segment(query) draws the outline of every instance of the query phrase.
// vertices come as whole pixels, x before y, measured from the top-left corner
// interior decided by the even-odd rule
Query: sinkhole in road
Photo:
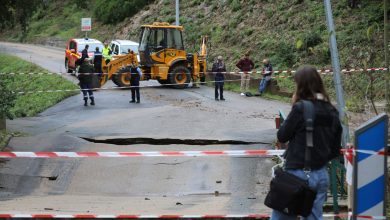
[[[258,142],[252,142],[236,140],[221,140],[199,139],[185,139],[163,138],[144,138],[140,137],[134,138],[116,138],[104,139],[92,138],[80,137],[83,139],[90,142],[95,143],[100,143],[118,145],[133,145],[137,144],[152,145],[245,145],[266,144],[270,144],[272,143]]]

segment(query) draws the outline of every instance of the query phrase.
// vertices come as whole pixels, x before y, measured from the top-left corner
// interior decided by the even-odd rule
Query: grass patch
[[[291,102],[291,98],[289,97],[282,96],[275,94],[271,94],[271,93],[266,91],[261,97],[261,98],[269,100],[274,100],[282,102],[289,103]],[[224,90],[239,93],[241,93],[241,88],[240,84],[236,83],[233,83],[225,82],[224,86]],[[258,88],[250,88],[249,91],[250,92],[254,95],[254,94],[258,94]],[[207,83],[208,86],[213,87],[214,87],[214,84],[212,83]],[[258,96],[253,96],[256,97]]]
[[[77,92],[59,92],[55,93],[46,93],[24,94],[18,95],[14,106],[11,110],[11,115],[15,117],[30,117],[34,116],[64,99],[79,93]],[[4,78],[10,87],[14,92],[29,91],[50,90],[73,89],[79,88],[74,84],[60,76],[56,75],[16,75]],[[0,72],[5,73],[22,73],[20,72],[27,73],[31,72],[38,73],[44,73],[49,72],[34,64],[28,62],[16,57],[4,54],[0,54]]]
[[[8,133],[5,131],[0,131],[0,152],[4,150],[3,149],[7,146],[9,140],[12,136],[12,134]]]

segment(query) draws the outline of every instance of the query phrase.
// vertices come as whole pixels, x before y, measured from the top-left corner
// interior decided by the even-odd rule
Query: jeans
[[[311,188],[317,191],[317,195],[313,206],[312,213],[307,217],[301,219],[310,220],[323,220],[323,204],[325,203],[327,196],[327,192],[329,185],[329,178],[328,173],[326,167],[322,168],[323,169],[315,170],[310,172],[309,185]],[[289,216],[273,209],[271,220],[296,220],[298,216]],[[307,179],[306,175],[303,170],[299,169],[300,170],[286,170],[290,173],[303,179]]]
[[[264,92],[266,88],[268,83],[270,80],[270,79],[263,78],[260,83],[259,88],[259,92],[262,93]]]
[[[224,85],[223,83],[216,83],[215,86],[215,99],[216,99],[220,98],[221,100],[224,99],[223,95],[224,87],[223,89]]]
[[[140,78],[138,74],[132,74],[131,77],[130,86],[131,84],[131,93],[132,101],[140,101],[140,87],[139,89],[140,83]]]

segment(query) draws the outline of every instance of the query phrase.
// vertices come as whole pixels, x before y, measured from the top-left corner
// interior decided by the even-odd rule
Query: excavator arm
[[[207,50],[208,36],[202,36],[201,39],[201,44],[200,51],[198,57],[198,61],[195,63],[198,63],[199,68],[199,72],[197,74],[201,81],[201,82],[205,82],[205,80],[207,69]]]
[[[122,69],[132,64],[133,63],[137,65],[138,66],[139,65],[138,61],[137,56],[134,52],[128,53],[130,54],[119,56],[115,56],[113,60],[107,64],[106,63],[105,59],[103,59],[103,71],[105,75],[104,79],[101,80],[101,86],[103,86],[107,81],[112,79],[114,74],[118,73],[120,69]]]

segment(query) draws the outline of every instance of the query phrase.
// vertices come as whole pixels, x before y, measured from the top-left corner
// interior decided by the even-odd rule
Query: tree
[[[13,79],[13,77],[12,76],[0,75],[0,130],[5,130],[6,128],[5,119],[8,118],[12,119],[13,117],[11,113],[10,114],[10,110],[14,105],[14,103],[16,98],[16,94],[12,92],[11,88],[9,88],[10,83]]]
[[[28,0],[30,1],[22,0],[1,0],[0,5],[0,28],[5,28],[10,27],[16,24],[19,24],[24,34],[27,31],[29,20],[37,8],[41,6],[46,6],[49,2],[46,0]]]
[[[5,28],[11,26],[13,23],[13,8],[14,2],[11,0],[2,0],[0,6],[0,12],[1,10],[0,17],[0,28]]]
[[[23,0],[14,0],[15,17],[17,21],[21,26],[23,34],[27,32],[28,24],[28,22],[30,18],[33,14],[39,5],[41,5],[45,2],[41,0],[31,0],[27,1]]]
[[[146,6],[154,2],[156,0],[112,0],[108,1],[104,0],[95,0],[94,14],[96,18],[106,24],[115,24],[122,21],[126,18],[134,16],[135,14]]]

